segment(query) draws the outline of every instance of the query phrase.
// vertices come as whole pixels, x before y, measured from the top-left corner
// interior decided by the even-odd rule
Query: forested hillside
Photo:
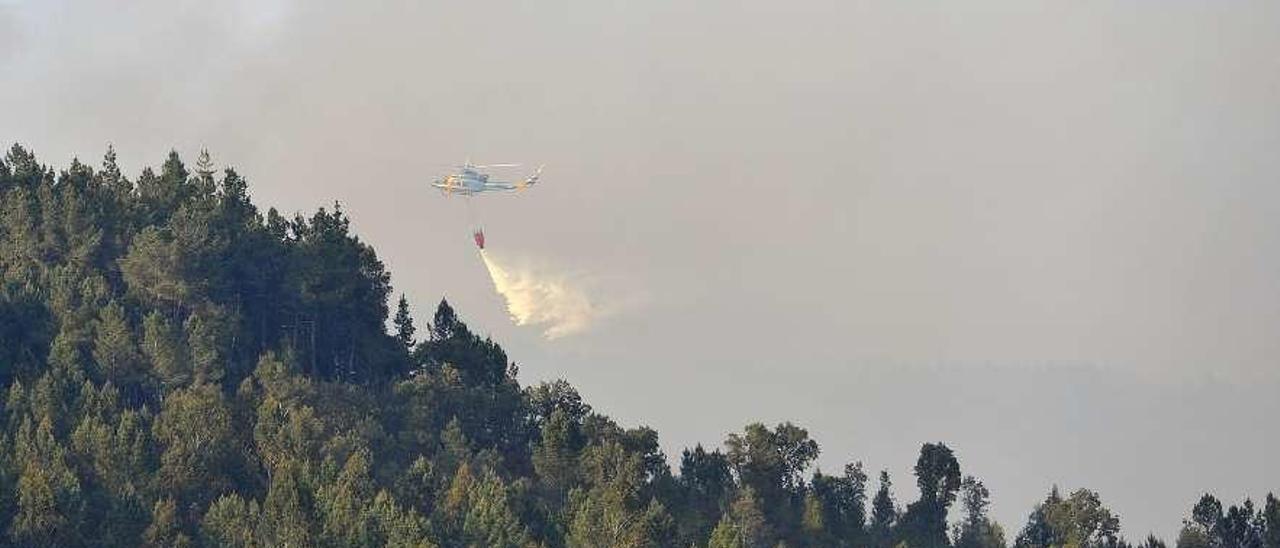
[[[854,462],[833,474],[812,470],[821,447],[800,426],[750,424],[714,448],[687,448],[673,471],[653,429],[620,425],[596,412],[564,381],[521,387],[514,364],[497,344],[472,332],[443,300],[427,324],[415,326],[403,297],[392,315],[390,275],[338,206],[289,219],[251,204],[245,179],[229,168],[217,174],[206,153],[190,169],[172,152],[160,168],[126,178],[109,148],[99,170],[77,162],[57,172],[17,145],[0,162],[0,379],[4,389],[0,454],[0,533],[14,546],[645,546],[1096,547],[1131,546],[1120,537],[1120,521],[1095,491],[1052,489],[1017,530],[1005,531],[985,515],[990,495],[979,479],[964,474],[957,455],[943,443],[924,443],[914,468],[915,500],[894,501],[890,477]],[[1208,494],[1190,507],[1176,547],[1280,547],[1280,504],[1274,496],[1227,506]],[[1136,546],[1165,546],[1152,537]]]

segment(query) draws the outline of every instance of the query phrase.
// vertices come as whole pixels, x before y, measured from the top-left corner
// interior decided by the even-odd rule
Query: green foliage
[[[866,476],[860,463],[846,465],[843,476],[829,476],[816,471],[810,482],[810,487],[805,499],[803,522],[805,536],[824,546],[863,546],[867,541],[865,533]]]
[[[708,542],[708,548],[743,548],[744,546],[742,538],[732,521],[726,516],[720,520],[710,535]]]
[[[879,478],[879,487],[872,504],[872,515],[868,533],[870,537],[872,546],[879,547],[887,547],[891,545],[892,529],[896,524],[899,512],[892,496],[891,490],[892,484],[890,476],[887,471],[881,471]]]
[[[1064,499],[1055,486],[1046,499],[1034,509],[1028,522],[1016,539],[1014,547],[1072,547],[1087,548],[1115,546],[1119,541],[1120,519],[1103,505],[1098,494],[1087,489],[1078,489]]]
[[[794,546],[1004,546],[1004,531],[986,515],[990,494],[977,479],[960,479],[959,462],[944,444],[925,444],[914,469],[921,495],[899,513],[886,472],[870,502],[866,474],[857,462],[838,475],[807,474],[819,455],[818,445],[801,426],[750,424],[717,447],[685,449],[674,475],[652,428],[624,428],[596,411],[563,379],[521,389],[515,367],[498,344],[471,331],[448,302],[441,301],[429,323],[416,328],[403,294],[389,317],[390,276],[372,248],[358,238],[340,205],[288,219],[272,208],[262,213],[250,202],[247,181],[230,168],[219,171],[205,150],[190,171],[176,153],[129,180],[109,146],[99,171],[75,161],[60,173],[39,163],[33,154],[15,145],[0,161],[0,386],[5,392],[0,434],[0,546],[388,546],[405,547],[662,546],[757,547]],[[1118,521],[1088,489],[1064,498],[1055,491],[1034,510],[1017,546],[1122,546]],[[1280,546],[1280,504],[1270,495],[1261,509],[1247,501],[1227,508],[1208,495],[1192,511],[1177,546]],[[947,511],[959,496],[964,513],[947,537]]]
[[[321,533],[328,543],[339,545],[371,545],[376,539],[376,522],[366,511],[372,501],[375,487],[370,476],[371,466],[368,451],[359,451],[351,454],[338,476],[320,486],[316,492],[316,506],[321,518]]]
[[[411,314],[410,314],[408,302],[403,293],[399,300],[396,313],[393,321],[395,328],[395,335],[396,341],[408,351],[412,350],[416,343],[414,336],[416,331]]]
[[[34,425],[29,419],[24,421],[15,438],[13,451],[19,475],[16,488],[17,510],[9,530],[12,539],[16,544],[52,546],[76,545],[84,541],[83,537],[85,501],[80,480],[71,468],[66,449],[55,439],[51,422],[46,418]]]
[[[728,504],[728,499],[735,487],[728,458],[718,450],[707,452],[700,443],[693,450],[686,449],[682,454],[679,481],[681,507],[676,515],[681,545],[695,544],[712,534],[713,527],[722,537],[733,526],[721,520],[721,508]]]
[[[728,522],[736,539],[737,544],[745,548],[760,548],[771,546],[775,538],[774,532],[761,507],[761,502],[751,487],[745,486],[739,490],[737,495],[729,506],[721,523]]]
[[[945,508],[954,502],[958,490],[962,483],[958,463],[952,451],[942,443],[929,443],[922,446],[920,456],[914,468],[922,500]]]
[[[952,451],[942,443],[927,443],[922,446],[920,455],[914,468],[920,493],[919,499],[909,504],[899,519],[896,537],[914,546],[944,546],[949,544],[947,533],[947,516],[949,507],[954,501],[961,482],[959,465]]]
[[[175,501],[171,498],[165,498],[155,504],[152,514],[152,521],[143,534],[144,546],[157,548],[164,547],[187,547],[192,546],[192,540],[182,532]]]
[[[93,351],[93,357],[104,378],[119,385],[137,385],[145,379],[145,369],[142,362],[142,356],[135,343],[136,337],[129,325],[123,306],[113,301],[99,312]]]
[[[299,464],[292,461],[287,461],[279,465],[272,475],[271,483],[263,504],[261,526],[259,530],[263,531],[265,544],[272,546],[311,546],[316,544],[317,527],[312,515],[314,491],[312,486],[307,480],[306,470]]]
[[[608,440],[583,450],[581,465],[586,487],[574,489],[570,496],[570,522],[567,542],[568,546],[669,546],[675,536],[674,522],[660,503],[652,498],[645,501],[645,485],[648,478],[643,454],[632,453],[620,441]]]
[[[258,503],[254,500],[246,501],[238,494],[232,493],[219,498],[211,504],[201,523],[201,536],[203,544],[213,546],[221,546],[243,548],[266,546],[257,528],[262,519]]]
[[[428,522],[416,511],[399,505],[387,491],[380,491],[374,497],[372,505],[368,510],[372,517],[376,530],[374,539],[378,546],[405,548],[431,548],[438,545],[430,538]]]
[[[144,352],[151,362],[153,378],[167,390],[174,390],[187,385],[192,377],[188,354],[190,349],[183,344],[179,333],[168,319],[158,311],[152,311],[146,317],[143,324],[143,333],[142,344]]]
[[[192,312],[188,317],[184,326],[185,335],[190,350],[193,380],[197,383],[219,383],[224,379],[225,373],[224,364],[230,353],[230,346],[233,335],[230,320],[222,309],[216,306],[204,306]]]
[[[232,491],[237,484],[238,474],[241,468],[237,449],[241,447],[233,421],[232,413],[220,389],[213,385],[201,384],[174,392],[164,399],[163,406],[154,423],[153,434],[162,450],[155,476],[156,488],[175,497],[183,507],[205,508],[221,494]],[[183,516],[193,523],[200,516]]]
[[[170,232],[151,225],[133,238],[128,255],[120,261],[120,267],[126,283],[134,296],[141,299],[158,308],[171,308],[190,298],[192,290],[184,279],[183,258],[180,248]]]
[[[1212,548],[1214,545],[1208,533],[1200,529],[1186,525],[1185,524],[1176,541],[1176,548]]]
[[[549,497],[556,501],[561,501],[576,483],[579,469],[578,458],[582,443],[578,431],[578,425],[573,422],[568,414],[560,409],[556,409],[541,427],[541,439],[533,449],[532,460],[535,472],[540,484],[545,487]]]
[[[513,494],[505,483],[491,470],[485,470],[478,476],[473,472],[470,464],[464,463],[457,469],[450,486],[437,509],[437,514],[445,537],[458,539],[461,546],[521,547],[533,544],[531,533],[516,513],[511,500]]]
[[[987,517],[987,509],[990,503],[990,493],[983,483],[972,476],[968,476],[961,482],[961,499],[965,513],[963,520],[955,525],[953,529],[954,544],[956,548],[1003,548],[1006,544],[1002,527]]]
[[[809,439],[807,431],[790,423],[779,424],[773,431],[758,422],[747,426],[742,434],[731,434],[726,442],[728,459],[742,485],[750,487],[772,522],[780,528],[784,537],[793,536],[795,526],[799,524],[802,510],[804,481],[803,474],[811,462],[817,458],[820,450],[816,441]]]
[[[71,434],[71,448],[78,467],[78,474],[84,483],[87,500],[89,528],[94,530],[92,536],[107,545],[121,545],[134,543],[149,520],[150,478],[156,468],[155,442],[151,435],[150,417],[146,410],[120,409],[114,390],[108,385],[95,394],[91,386],[81,390],[86,400],[99,400],[98,405],[86,405],[83,416]]]
[[[1206,494],[1192,507],[1190,519],[1185,520],[1176,545],[1180,548],[1219,547],[1233,546],[1268,548],[1280,546],[1280,501],[1269,492],[1262,508],[1256,510],[1252,501],[1247,498],[1243,503],[1225,508],[1216,497]]]
[[[1262,510],[1259,516],[1259,527],[1261,530],[1261,539],[1265,548],[1280,548],[1280,501],[1274,494],[1268,493]]]
[[[7,385],[17,379],[32,380],[45,365],[49,348],[56,331],[55,323],[45,304],[36,293],[29,289],[15,287],[0,289],[0,381]]]

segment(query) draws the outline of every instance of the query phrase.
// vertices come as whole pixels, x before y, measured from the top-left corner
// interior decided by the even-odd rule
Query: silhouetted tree
[[[414,336],[416,330],[414,326],[412,317],[409,310],[409,306],[406,297],[402,294],[398,302],[396,313],[393,320],[395,328],[395,335],[396,339],[407,351],[411,351],[416,343]]]
[[[879,487],[873,500],[871,521],[869,525],[869,533],[872,546],[879,547],[891,546],[892,528],[896,525],[898,517],[898,510],[891,493],[892,482],[889,473],[881,470],[879,477]]]
[[[922,446],[920,454],[914,469],[920,491],[920,498],[908,506],[898,525],[897,537],[914,546],[946,546],[951,545],[947,536],[947,514],[949,506],[953,503],[961,484],[960,467],[952,451],[942,443],[929,443]]]

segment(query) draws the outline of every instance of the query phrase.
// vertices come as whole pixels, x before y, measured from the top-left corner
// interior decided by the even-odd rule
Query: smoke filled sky
[[[1260,1],[1075,2],[621,1],[509,2],[84,2],[0,0],[0,142],[21,142],[48,164],[65,167],[74,155],[95,166],[110,141],[131,177],[175,148],[191,161],[202,146],[247,177],[256,202],[292,213],[341,201],[362,238],[374,245],[423,323],[443,295],[480,331],[492,334],[520,364],[523,382],[566,377],[598,408],[625,424],[657,427],[669,456],[698,441],[713,446],[750,421],[796,421],[820,441],[828,472],[853,459],[894,474],[900,503],[915,499],[910,471],[921,442],[945,440],[992,491],[994,514],[1012,537],[1051,485],[1097,489],[1133,539],[1153,530],[1169,539],[1197,497],[1208,489],[1233,502],[1280,488],[1280,186],[1280,3]],[[464,160],[548,164],[541,186],[518,196],[486,196],[474,204],[493,252],[577,279],[606,314],[575,334],[548,341],[537,327],[513,325],[472,243],[466,208],[426,188],[429,181]]]

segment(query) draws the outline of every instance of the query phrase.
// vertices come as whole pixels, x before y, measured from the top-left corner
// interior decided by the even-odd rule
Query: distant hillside
[[[914,470],[919,496],[903,506],[894,501],[884,471],[873,490],[866,470],[856,461],[834,476],[810,471],[820,447],[801,426],[752,424],[725,440],[722,449],[688,448],[673,473],[652,428],[625,428],[593,410],[564,380],[521,388],[514,365],[496,343],[473,334],[446,301],[439,304],[429,325],[416,327],[403,296],[391,314],[391,277],[371,246],[359,240],[339,206],[290,219],[251,204],[245,179],[230,168],[217,173],[207,153],[190,169],[172,152],[157,172],[148,168],[131,180],[121,173],[109,148],[99,170],[77,162],[56,172],[16,145],[0,162],[0,379],[5,390],[0,438],[0,531],[5,543],[20,546],[665,546],[766,547],[781,546],[962,547],[1132,546],[1120,537],[1120,521],[1092,490],[1051,491],[1016,535],[986,517],[990,494],[979,479],[963,475],[956,455],[943,443],[925,443]],[[1280,501],[1226,507],[1208,494],[1192,510],[1176,546],[1280,547]],[[1136,546],[1165,546],[1153,537]]]

